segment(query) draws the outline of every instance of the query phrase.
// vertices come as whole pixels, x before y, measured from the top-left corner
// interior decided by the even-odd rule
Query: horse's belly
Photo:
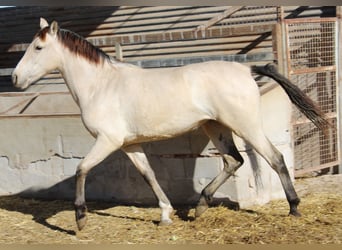
[[[172,138],[188,132],[196,129],[200,127],[204,123],[209,119],[206,117],[202,117],[201,119],[189,120],[188,118],[171,120],[172,119],[158,123],[152,124],[148,124],[144,123],[137,127],[136,127],[134,132],[130,134],[131,135],[125,139],[126,143],[135,143],[152,141],[161,140]]]

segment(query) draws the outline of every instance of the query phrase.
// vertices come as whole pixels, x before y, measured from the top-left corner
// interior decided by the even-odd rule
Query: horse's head
[[[26,88],[46,74],[58,68],[58,53],[60,53],[57,48],[57,37],[59,29],[58,23],[54,21],[49,27],[48,23],[44,18],[40,18],[40,24],[41,30],[36,34],[32,42],[27,49],[24,55],[17,65],[12,75],[12,81],[15,87],[22,89]]]

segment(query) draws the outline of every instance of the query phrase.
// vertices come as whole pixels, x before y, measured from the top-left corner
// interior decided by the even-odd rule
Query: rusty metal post
[[[287,77],[288,76],[287,67],[286,40],[285,30],[284,15],[284,10],[282,6],[278,6],[280,7],[277,7],[277,22],[275,30],[277,35],[276,34],[277,52],[278,68],[279,72]]]
[[[336,54],[336,72],[337,76],[336,80],[337,80],[336,84],[337,92],[337,126],[338,148],[338,153],[339,165],[338,172],[342,174],[342,135],[341,137],[342,129],[342,6],[336,6],[337,27],[336,46],[337,49]]]

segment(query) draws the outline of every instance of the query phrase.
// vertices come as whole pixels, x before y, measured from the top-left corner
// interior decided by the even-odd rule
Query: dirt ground
[[[342,243],[342,175],[327,175],[316,177],[296,180],[295,186],[302,201],[299,207],[303,217],[297,218],[288,215],[288,206],[286,200],[274,201],[262,206],[256,206],[246,210],[235,211],[223,206],[216,206],[209,209],[201,217],[194,220],[194,207],[176,207],[172,225],[162,227],[157,225],[160,212],[158,208],[152,208],[129,206],[118,206],[114,204],[94,202],[89,202],[88,224],[81,232],[77,232],[71,201],[41,201],[16,197],[0,197],[0,243],[50,243],[76,243],[168,243],[172,244],[187,243],[254,243]]]

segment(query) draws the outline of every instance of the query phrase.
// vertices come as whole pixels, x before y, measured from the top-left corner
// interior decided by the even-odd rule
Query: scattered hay
[[[273,201],[266,205],[253,207],[249,209],[237,211],[230,210],[223,206],[209,208],[201,217],[194,220],[194,208],[177,208],[173,218],[174,223],[169,226],[161,227],[157,225],[160,214],[159,208],[147,208],[131,206],[116,206],[112,204],[89,202],[88,224],[81,232],[77,231],[75,223],[72,202],[68,201],[41,201],[16,197],[0,197],[0,243],[111,243],[168,243],[172,244],[185,243],[214,243],[218,244],[237,243],[261,244],[274,243],[342,243],[342,194],[337,192],[323,193],[309,193],[303,196],[299,209],[303,216],[299,218],[288,216],[288,205],[285,200]]]

